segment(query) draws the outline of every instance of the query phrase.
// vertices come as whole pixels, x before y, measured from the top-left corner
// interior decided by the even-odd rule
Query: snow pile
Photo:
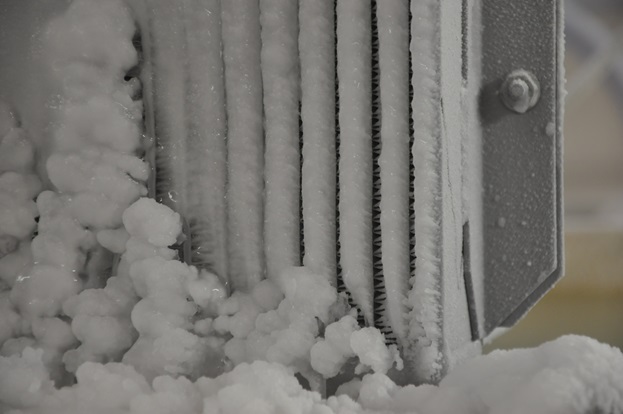
[[[171,258],[173,251],[165,248],[175,241],[181,232],[181,220],[178,214],[151,199],[141,199],[125,211],[123,217],[125,226],[131,236],[130,240],[137,238],[139,243],[143,243],[144,257],[130,264],[129,272],[136,292],[142,298],[134,307],[131,315],[132,323],[140,336],[123,358],[123,362],[133,366],[150,380],[159,375],[185,375],[191,378],[197,378],[203,375],[216,375],[223,370],[223,359],[221,351],[223,340],[215,337],[201,337],[194,333],[196,317],[207,318],[214,316],[217,303],[225,297],[225,289],[215,275],[188,265]],[[165,257],[159,254],[158,250],[164,253]]]
[[[467,395],[474,393],[480,396],[480,404],[489,408],[490,413],[582,413],[592,412],[619,413],[623,412],[623,355],[619,349],[602,344],[590,338],[575,336],[565,336],[534,349],[521,349],[509,351],[496,351],[488,355],[467,362],[449,375],[440,385],[441,389],[459,389]]]
[[[34,148],[25,131],[19,126],[14,114],[6,104],[0,101],[0,286],[5,285],[12,287],[16,276],[23,268],[25,263],[30,262],[29,245],[36,226],[37,209],[33,199],[41,190],[41,183],[34,171]]]
[[[395,347],[387,348],[383,334],[375,328],[360,328],[353,315],[342,316],[349,311],[344,302],[324,275],[318,275],[303,267],[292,267],[284,270],[278,280],[278,285],[269,280],[262,281],[248,294],[236,292],[222,304],[219,310],[220,316],[214,320],[213,326],[217,333],[229,333],[232,337],[225,345],[225,354],[235,364],[260,360],[278,363],[290,367],[305,377],[313,388],[320,387],[322,377],[329,378],[338,374],[349,359],[359,358],[359,373],[372,369],[379,372],[386,372],[399,358]]]
[[[9,209],[14,216],[6,218],[2,213],[2,238],[4,250],[16,244],[13,240],[6,241],[6,236],[29,241],[35,226],[34,216],[39,216],[38,232],[29,249],[25,241],[16,252],[16,257],[6,258],[15,267],[28,261],[31,265],[15,271],[15,284],[9,279],[12,319],[19,322],[19,329],[14,328],[10,339],[3,341],[2,354],[7,355],[18,353],[28,345],[44,349],[43,357],[55,381],[63,381],[67,378],[65,369],[74,370],[78,364],[71,361],[71,352],[65,361],[63,355],[77,344],[76,338],[94,344],[99,341],[89,339],[89,335],[98,337],[94,326],[85,326],[80,319],[71,322],[66,316],[77,316],[63,309],[64,302],[80,292],[85,287],[102,287],[110,273],[113,255],[98,244],[97,235],[102,232],[120,229],[122,212],[146,191],[144,183],[149,174],[149,166],[136,156],[141,147],[140,123],[142,118],[142,102],[132,100],[132,85],[123,80],[125,72],[136,64],[137,58],[131,39],[135,29],[132,19],[121,1],[74,1],[65,14],[50,23],[46,33],[45,47],[51,58],[51,65],[61,86],[61,91],[50,157],[46,160],[46,171],[53,188],[38,195],[35,205],[31,200],[41,191],[38,179],[23,172],[32,168],[33,159],[32,150],[22,132],[14,127],[2,141],[2,170],[19,170],[19,173],[6,173],[1,177],[3,193],[11,189]],[[89,32],[89,36],[76,35]]]
[[[451,373],[438,387],[430,385],[400,387],[382,373],[369,374],[351,384],[349,393],[354,399],[344,393],[324,399],[316,392],[305,390],[293,375],[294,370],[280,364],[261,361],[239,364],[230,371],[215,378],[202,377],[193,382],[183,377],[175,379],[168,376],[157,377],[150,383],[130,366],[117,363],[106,364],[86,363],[77,370],[77,384],[60,390],[54,389],[41,358],[41,352],[26,348],[21,358],[14,356],[0,359],[0,400],[10,413],[154,413],[314,413],[458,413],[467,414],[526,413],[542,414],[551,413],[623,412],[623,356],[620,351],[587,338],[567,336],[534,349],[501,351],[472,360]],[[9,407],[18,408],[10,412]]]
[[[369,370],[385,374],[395,363],[398,370],[402,370],[403,364],[395,345],[386,346],[386,339],[379,330],[371,327],[360,328],[355,318],[351,315],[347,315],[326,327],[324,334],[324,339],[318,341],[311,349],[311,367],[326,378],[331,378],[338,375],[350,358],[357,357],[360,363],[355,369],[355,373],[360,374]]]
[[[19,125],[13,113],[5,103],[0,102],[0,348],[0,355],[10,354],[14,348],[20,348],[26,341],[14,338],[35,330],[39,333],[46,328],[45,323],[39,323],[32,326],[25,326],[11,300],[11,289],[29,275],[32,265],[31,238],[37,226],[36,218],[39,214],[34,199],[41,190],[41,183],[34,171],[35,158],[33,145],[26,133]]]
[[[131,235],[125,228],[112,230],[102,230],[97,233],[97,240],[113,253],[122,254],[116,275],[108,279],[104,288],[85,289],[78,295],[71,297],[64,303],[63,311],[72,318],[72,330],[81,343],[79,347],[66,352],[64,362],[69,372],[74,372],[84,361],[95,361],[99,362],[118,361],[136,340],[137,334],[131,321],[132,309],[139,299],[136,293],[130,275],[130,269],[132,264],[144,258],[159,255],[169,259],[176,255],[172,250],[165,248],[158,248],[145,241],[151,233],[136,231],[142,227],[136,223],[127,226],[133,231]],[[124,222],[132,222],[133,210],[128,209],[124,214]],[[153,216],[154,212],[147,207],[143,209],[145,217]],[[167,237],[175,239],[177,233]],[[164,234],[159,237],[165,238],[168,236]]]

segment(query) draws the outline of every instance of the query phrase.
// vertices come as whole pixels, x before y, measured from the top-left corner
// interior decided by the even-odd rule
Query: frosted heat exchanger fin
[[[183,214],[187,231],[185,260],[218,275],[233,290],[245,290],[264,278],[276,278],[285,267],[304,265],[325,277],[359,309],[361,323],[379,327],[400,350],[406,369],[391,373],[398,382],[436,382],[459,361],[479,352],[480,342],[498,327],[514,324],[561,275],[562,251],[561,228],[561,3],[555,0],[533,1],[345,0],[308,1],[272,0],[135,0],[141,30],[146,132],[156,143],[148,155],[154,166],[152,194]]]

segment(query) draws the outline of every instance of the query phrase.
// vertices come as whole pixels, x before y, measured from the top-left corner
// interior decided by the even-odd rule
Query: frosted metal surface
[[[560,128],[561,106],[561,65],[559,51],[561,40],[561,4],[557,1],[519,1],[489,0],[483,2],[482,14],[483,30],[483,89],[481,97],[481,113],[483,136],[483,239],[484,269],[484,303],[475,305],[484,307],[484,321],[480,321],[481,335],[490,333],[495,327],[512,325],[545,293],[562,274],[561,189],[561,139]],[[499,99],[498,91],[507,74],[516,69],[525,69],[535,74],[541,84],[541,97],[535,107],[524,114],[515,114],[505,107]]]

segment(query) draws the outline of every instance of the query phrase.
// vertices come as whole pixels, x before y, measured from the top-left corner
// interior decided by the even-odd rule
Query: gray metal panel
[[[495,327],[512,325],[545,293],[562,274],[562,229],[560,104],[561,100],[561,31],[561,2],[554,0],[484,0],[482,9],[483,85],[481,97],[481,112],[483,135],[483,235],[484,270],[484,331],[481,336],[488,335]],[[540,84],[541,96],[535,107],[523,114],[514,113],[501,102],[498,92],[507,75],[518,68],[534,73]]]

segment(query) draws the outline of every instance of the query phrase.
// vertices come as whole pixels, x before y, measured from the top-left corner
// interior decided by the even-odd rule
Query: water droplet
[[[497,221],[497,225],[502,228],[505,227],[506,223],[506,219],[504,217],[500,217]]]
[[[545,130],[546,134],[548,137],[552,137],[555,135],[556,129],[556,124],[553,122],[549,122],[546,126]]]
[[[532,266],[532,262],[531,261],[527,261],[527,263],[526,263],[528,267],[531,267]]]
[[[527,222],[525,221],[521,221],[521,226],[525,227],[526,225],[527,227]]]

